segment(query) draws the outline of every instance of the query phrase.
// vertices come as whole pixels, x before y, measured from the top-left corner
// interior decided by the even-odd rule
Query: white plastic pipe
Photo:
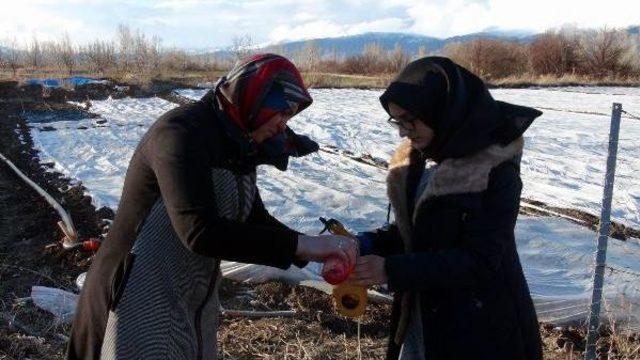
[[[56,200],[37,184],[30,179],[23,173],[7,158],[0,152],[0,158],[26,183],[45,199],[56,211],[59,214],[62,221],[58,222],[58,225],[65,236],[63,244],[66,248],[72,246],[77,240],[77,233],[72,220],[68,213],[65,210]]]

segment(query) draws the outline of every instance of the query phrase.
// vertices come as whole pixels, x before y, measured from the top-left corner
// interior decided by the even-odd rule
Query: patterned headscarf
[[[219,97],[228,116],[244,131],[251,131],[256,129],[267,120],[259,116],[260,111],[269,92],[275,87],[283,90],[285,99],[290,106],[299,105],[296,113],[301,111],[312,103],[312,99],[305,88],[301,75],[295,66],[288,60],[281,56],[273,54],[259,54],[250,57],[236,65],[221,83],[219,87]]]
[[[279,111],[292,110],[297,105],[293,116],[311,105],[312,100],[303,83],[301,75],[294,65],[284,57],[273,54],[257,54],[239,63],[224,77],[219,80],[214,95],[225,120],[229,134],[240,146],[240,151],[245,162],[253,165],[270,164],[281,170],[286,170],[289,156],[300,157],[319,150],[318,144],[305,136],[297,135],[287,126],[284,132],[258,144],[254,143],[249,134],[257,129]]]

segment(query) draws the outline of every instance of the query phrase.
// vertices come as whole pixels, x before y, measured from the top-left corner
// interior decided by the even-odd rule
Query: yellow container
[[[333,292],[334,304],[337,312],[342,315],[349,317],[358,317],[364,314],[367,303],[367,293],[366,288],[347,284],[340,284],[335,286],[334,287]]]

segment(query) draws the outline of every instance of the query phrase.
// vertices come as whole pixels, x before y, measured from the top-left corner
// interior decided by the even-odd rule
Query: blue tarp
[[[109,82],[106,80],[102,80],[79,76],[75,76],[67,78],[48,78],[44,79],[34,78],[26,80],[25,83],[28,85],[41,85],[47,88],[57,88],[65,86],[75,87],[88,84],[104,84]]]

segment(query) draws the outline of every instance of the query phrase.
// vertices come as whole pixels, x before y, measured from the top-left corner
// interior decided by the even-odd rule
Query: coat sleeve
[[[403,251],[403,245],[397,226],[394,224],[390,224],[374,231],[359,233],[358,236],[359,241],[360,255],[370,255],[387,256],[402,253]]]
[[[258,191],[255,198],[251,213],[247,221],[253,224],[256,224],[266,226],[285,231],[290,231],[294,232],[298,235],[303,234],[290,228],[269,213],[264,204]],[[306,261],[296,260],[292,263],[300,268],[304,267],[309,263]]]
[[[463,231],[464,235],[463,243],[460,247],[432,252],[414,253],[386,257],[385,266],[388,277],[388,285],[393,291],[416,290],[427,290],[431,288],[446,288],[471,286],[491,281],[500,268],[504,251],[509,242],[513,242],[513,234],[519,208],[519,201],[522,184],[516,167],[504,164],[493,170],[488,188],[483,195],[482,205],[479,210],[467,214]]]
[[[273,226],[262,223],[242,223],[225,219],[216,215],[211,170],[209,164],[209,155],[201,141],[193,138],[188,130],[179,125],[174,124],[159,128],[147,144],[146,155],[150,166],[155,174],[161,195],[174,228],[185,247],[197,254],[234,261],[260,264],[284,268],[288,268],[294,260],[297,246],[297,233],[287,228]]]

